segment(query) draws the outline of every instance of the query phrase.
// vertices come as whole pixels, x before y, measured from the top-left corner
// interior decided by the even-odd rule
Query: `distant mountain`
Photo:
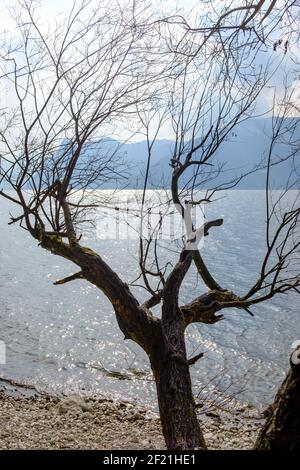
[[[240,124],[230,133],[217,151],[212,161],[214,167],[203,167],[205,172],[214,171],[222,165],[222,172],[211,181],[204,182],[202,188],[212,187],[232,180],[242,174],[248,174],[255,166],[260,164],[263,158],[265,162],[268,155],[272,125],[271,117],[263,119],[250,119]],[[168,188],[172,172],[170,164],[174,142],[170,140],[159,140],[154,143],[151,158],[148,183],[148,188],[153,189],[163,187]],[[120,147],[119,153],[129,167],[129,175],[125,183],[127,188],[142,188],[147,164],[147,141],[125,144]],[[300,157],[297,152],[294,157],[273,166],[270,173],[271,188],[280,188],[285,186],[291,172],[295,172],[297,167],[300,175]],[[236,187],[240,189],[264,189],[266,179],[266,170],[261,163],[258,170],[242,179]],[[274,161],[284,160],[289,154],[291,148],[287,143],[277,143],[273,148]],[[298,140],[300,145],[300,133],[297,137],[290,132],[285,135],[286,142]],[[181,181],[182,187],[192,175],[190,171]],[[285,126],[289,126],[295,118],[285,119]],[[116,187],[108,182],[101,187],[107,188]],[[110,141],[104,145],[116,145],[116,141]],[[202,180],[207,179],[207,175],[202,177]],[[198,181],[201,181],[200,175]]]
[[[73,183],[79,187],[82,181],[89,181],[88,188],[113,189],[117,188],[142,189],[147,166],[147,142],[143,141],[123,144],[107,136],[107,139],[95,140],[86,144],[73,174]],[[247,174],[268,155],[272,125],[271,117],[261,119],[250,119],[237,125],[217,150],[211,162],[213,166],[202,166],[196,181],[200,182],[199,189],[212,188],[224,183],[228,183],[243,174]],[[157,140],[153,146],[149,170],[148,189],[169,188],[172,172],[170,161],[175,143],[170,140]],[[300,175],[300,158],[297,150],[294,157],[273,166],[270,173],[271,188],[284,188],[291,173]],[[258,170],[242,179],[236,187],[240,189],[264,189],[266,179],[266,169],[260,166]],[[285,136],[286,143],[277,143],[272,150],[276,161],[284,160],[290,152],[289,142],[300,141],[300,131],[297,135],[289,131]],[[57,176],[62,178],[73,150],[71,147],[61,160],[60,169]],[[193,174],[194,166],[180,180],[180,187],[184,186]],[[114,159],[119,163],[109,163],[107,168],[100,159],[103,155],[106,162],[115,151]],[[284,120],[284,124],[287,128],[295,122],[296,118],[289,118]],[[93,174],[97,174],[100,166],[103,177],[93,179]],[[61,154],[67,142],[62,142],[57,153]],[[114,175],[113,169],[117,169],[120,177],[116,180]],[[209,177],[209,172],[214,172],[214,180]],[[52,159],[49,159],[49,171],[51,172]],[[221,174],[216,170],[222,166]],[[5,182],[1,185],[5,188]],[[207,140],[206,145],[210,145]],[[193,159],[197,158],[196,154]]]

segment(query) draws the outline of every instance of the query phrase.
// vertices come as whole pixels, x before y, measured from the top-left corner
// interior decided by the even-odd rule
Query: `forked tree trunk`
[[[187,359],[185,341],[185,325],[182,313],[178,306],[178,294],[181,283],[192,262],[192,252],[183,250],[176,265],[166,281],[162,299],[162,314],[159,331],[155,338],[156,344],[152,344],[150,355],[151,366],[155,377],[160,415],[162,428],[167,448],[171,450],[206,449],[205,442],[198,422],[192,390],[189,366]]]
[[[84,278],[102,290],[114,307],[118,324],[126,339],[130,339],[140,345],[148,355],[156,382],[161,422],[167,449],[206,449],[204,439],[197,419],[192,391],[189,367],[186,356],[184,333],[186,325],[183,314],[178,307],[178,291],[183,278],[192,261],[192,252],[183,252],[171,275],[168,277],[164,291],[162,314],[161,320],[153,315],[147,307],[140,306],[128,287],[97,253],[78,244],[72,247],[56,237],[41,234],[38,238],[45,249],[71,260],[81,268],[80,272],[56,283],[61,284],[75,278]]]
[[[267,420],[260,433],[255,444],[255,449],[260,450],[300,450],[300,348],[298,347],[291,356],[291,366],[286,378],[279,389]]]
[[[206,445],[199,424],[196,414],[188,364],[180,361],[178,358],[161,358],[152,363],[152,369],[155,377],[160,415],[161,423],[166,445],[169,450],[178,450],[195,449],[206,450]]]

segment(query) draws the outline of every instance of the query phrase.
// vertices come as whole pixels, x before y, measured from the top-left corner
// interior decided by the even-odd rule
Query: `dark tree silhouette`
[[[276,395],[274,402],[269,410],[269,415],[259,435],[255,444],[255,449],[260,450],[274,450],[279,451],[296,450],[300,450],[300,381],[299,379],[300,349],[298,345],[292,353],[290,359],[290,368],[286,377],[279,389]]]

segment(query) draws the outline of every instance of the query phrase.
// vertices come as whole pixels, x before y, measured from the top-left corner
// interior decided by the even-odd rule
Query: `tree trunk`
[[[201,432],[196,413],[188,364],[186,354],[184,332],[186,325],[183,314],[178,306],[178,291],[182,280],[192,261],[192,253],[183,251],[179,261],[167,281],[164,291],[162,314],[162,319],[155,317],[147,307],[140,305],[127,286],[99,255],[90,249],[79,245],[71,246],[63,242],[59,237],[46,235],[42,233],[39,237],[42,247],[71,261],[80,266],[81,272],[56,283],[61,284],[75,278],[84,278],[99,288],[107,296],[114,308],[118,324],[126,339],[131,339],[141,346],[149,357],[156,382],[161,421],[167,449],[206,449],[204,438]]]
[[[156,361],[151,363],[156,382],[158,400],[161,423],[166,445],[169,450],[206,449],[205,441],[200,428],[196,413],[188,364],[180,358],[168,357],[164,359],[158,357]]]
[[[255,444],[255,449],[260,450],[300,450],[300,348],[298,347],[291,356],[291,366],[286,378],[279,389],[267,420],[260,433]]]

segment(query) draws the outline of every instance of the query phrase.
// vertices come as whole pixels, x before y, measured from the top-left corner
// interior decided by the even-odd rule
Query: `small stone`
[[[79,397],[69,397],[61,400],[57,405],[58,412],[61,414],[64,414],[70,411],[82,411],[86,412],[91,410],[91,406],[87,404],[84,400]]]

